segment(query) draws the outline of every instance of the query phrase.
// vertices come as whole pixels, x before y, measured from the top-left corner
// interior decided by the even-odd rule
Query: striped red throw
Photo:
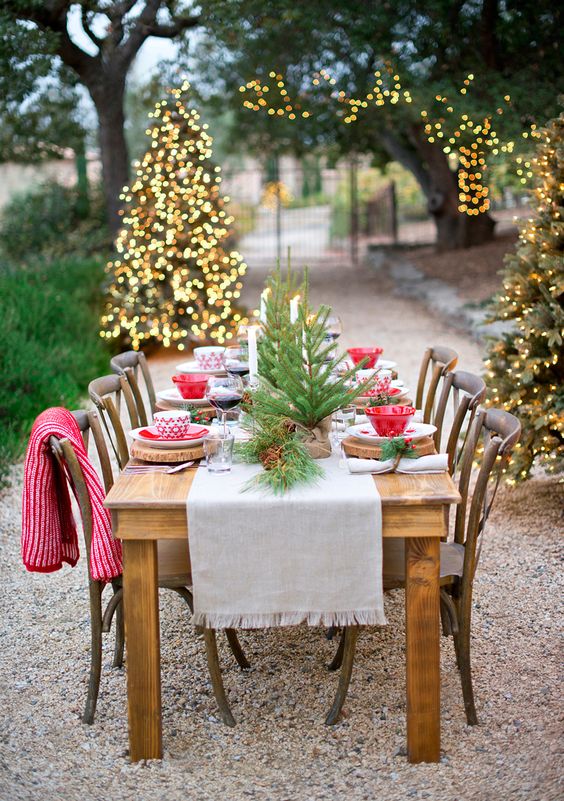
[[[49,408],[37,417],[32,428],[25,459],[24,475],[21,552],[25,567],[31,572],[52,572],[61,568],[64,562],[75,566],[79,557],[78,539],[71,506],[67,482],[61,472],[49,447],[49,439],[52,435],[69,439],[73,446],[83,473],[90,497],[92,512],[92,535],[90,561],[92,579],[108,582],[122,573],[121,543],[112,537],[110,513],[103,506],[105,494],[98,476],[87,455],[79,428],[72,414],[64,408]]]

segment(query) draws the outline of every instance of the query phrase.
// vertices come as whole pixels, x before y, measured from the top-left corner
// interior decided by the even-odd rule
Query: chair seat
[[[181,586],[190,587],[192,582],[191,575],[191,566],[189,557],[188,542],[188,538],[182,539],[167,539],[158,541],[158,578],[161,586]]]
[[[383,541],[383,580],[385,589],[401,586],[405,581],[405,552],[404,539],[386,538]],[[462,576],[464,557],[464,546],[454,542],[440,542],[440,578],[442,579],[448,576]]]

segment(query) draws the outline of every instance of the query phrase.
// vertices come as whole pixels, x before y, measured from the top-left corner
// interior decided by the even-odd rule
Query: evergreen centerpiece
[[[270,292],[266,301],[266,318],[263,335],[259,342],[259,367],[260,387],[254,395],[254,414],[289,419],[294,423],[308,450],[314,458],[322,458],[330,455],[329,435],[332,415],[336,410],[352,404],[371,384],[357,385],[352,382],[358,369],[362,369],[362,363],[350,369],[340,370],[344,355],[333,356],[333,343],[328,343],[326,338],[327,322],[332,310],[324,305],[314,312],[309,305],[307,280],[300,286],[299,305],[294,294],[294,301],[297,313],[293,320],[290,311],[290,300],[295,289],[293,277],[288,270],[288,277],[283,282],[278,271],[269,282]]]
[[[123,190],[123,225],[116,242],[117,257],[107,265],[110,277],[105,310],[101,320],[101,336],[119,339],[137,349],[143,344],[153,341],[183,349],[187,339],[223,344],[234,337],[240,324],[247,321],[236,305],[246,267],[239,253],[227,248],[233,219],[226,210],[227,199],[220,194],[220,168],[210,162],[213,141],[196,110],[185,105],[185,96],[190,84],[184,83],[181,89],[170,90],[170,98],[156,104],[148,133],[152,142],[141,162],[135,164],[136,176],[134,182]]]
[[[258,345],[259,388],[246,392],[242,407],[248,417],[245,425],[251,434],[250,441],[238,445],[238,452],[244,461],[261,463],[265,469],[246,488],[269,488],[275,493],[283,493],[296,484],[314,482],[324,473],[314,459],[329,456],[331,452],[329,438],[331,414],[338,409],[351,404],[370,383],[359,386],[350,383],[362,365],[338,373],[343,356],[333,357],[333,344],[326,341],[326,323],[331,310],[325,306],[313,313],[308,304],[307,281],[298,286],[289,268],[286,279],[282,280],[279,270],[270,279],[267,293],[263,293],[264,307],[263,332]]]
[[[536,190],[537,214],[522,227],[516,253],[507,257],[503,280],[504,290],[496,299],[494,320],[513,321],[512,329],[500,339],[490,342],[487,362],[487,382],[492,392],[491,401],[518,416],[523,428],[521,441],[516,446],[507,469],[512,480],[522,480],[528,477],[535,460],[550,472],[560,471],[564,466],[564,356],[563,341],[564,317],[564,113],[544,128],[533,167],[539,180]]]

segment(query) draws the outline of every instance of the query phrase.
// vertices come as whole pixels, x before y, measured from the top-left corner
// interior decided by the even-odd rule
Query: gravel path
[[[0,496],[0,560],[4,590],[0,606],[0,799],[69,801],[183,799],[291,801],[431,798],[446,801],[501,798],[555,801],[563,796],[558,783],[561,711],[558,677],[559,534],[562,529],[562,485],[537,478],[518,490],[502,489],[493,515],[476,582],[473,630],[475,688],[480,726],[466,727],[451,640],[442,642],[442,763],[412,767],[405,760],[404,655],[403,598],[401,591],[386,596],[389,627],[366,630],[361,638],[344,720],[331,730],[322,723],[337,681],[325,669],[334,649],[319,630],[300,628],[242,634],[242,640],[254,668],[242,675],[221,642],[225,682],[239,725],[231,731],[219,723],[206,670],[203,643],[194,633],[180,598],[161,592],[164,735],[165,758],[160,762],[131,765],[127,758],[125,672],[111,669],[111,637],[107,641],[97,719],[91,728],[79,722],[87,680],[89,630],[85,564],[50,575],[26,574],[19,557],[21,466],[14,469],[14,487]],[[452,332],[413,303],[390,296],[375,277],[327,270],[313,276],[313,299],[332,303],[344,319],[344,345],[378,341],[400,364],[402,375],[411,383],[424,345],[446,341],[461,352],[461,366],[476,370],[481,364],[476,344]],[[153,360],[159,382],[164,381],[177,357]],[[251,303],[257,296],[260,276],[250,276],[248,295]]]

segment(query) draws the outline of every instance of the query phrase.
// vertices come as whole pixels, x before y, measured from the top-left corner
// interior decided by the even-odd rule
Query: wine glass
[[[342,324],[341,320],[338,316],[334,315],[330,315],[327,319],[325,324],[326,332],[325,337],[333,343],[339,338],[342,333]]]
[[[225,349],[224,356],[223,355],[225,368],[228,374],[243,378],[249,374],[249,362],[248,349],[246,348],[234,346],[231,346]]]
[[[214,376],[209,378],[207,383],[205,397],[213,407],[221,412],[224,432],[224,436],[227,437],[227,423],[226,412],[238,406],[242,399],[243,395],[243,384],[241,378],[236,375],[229,375],[225,376]]]
[[[331,344],[332,348],[326,360],[329,361],[335,356],[335,348],[336,342],[342,332],[342,324],[340,318],[334,315],[330,315],[325,322],[325,341],[327,344]]]

